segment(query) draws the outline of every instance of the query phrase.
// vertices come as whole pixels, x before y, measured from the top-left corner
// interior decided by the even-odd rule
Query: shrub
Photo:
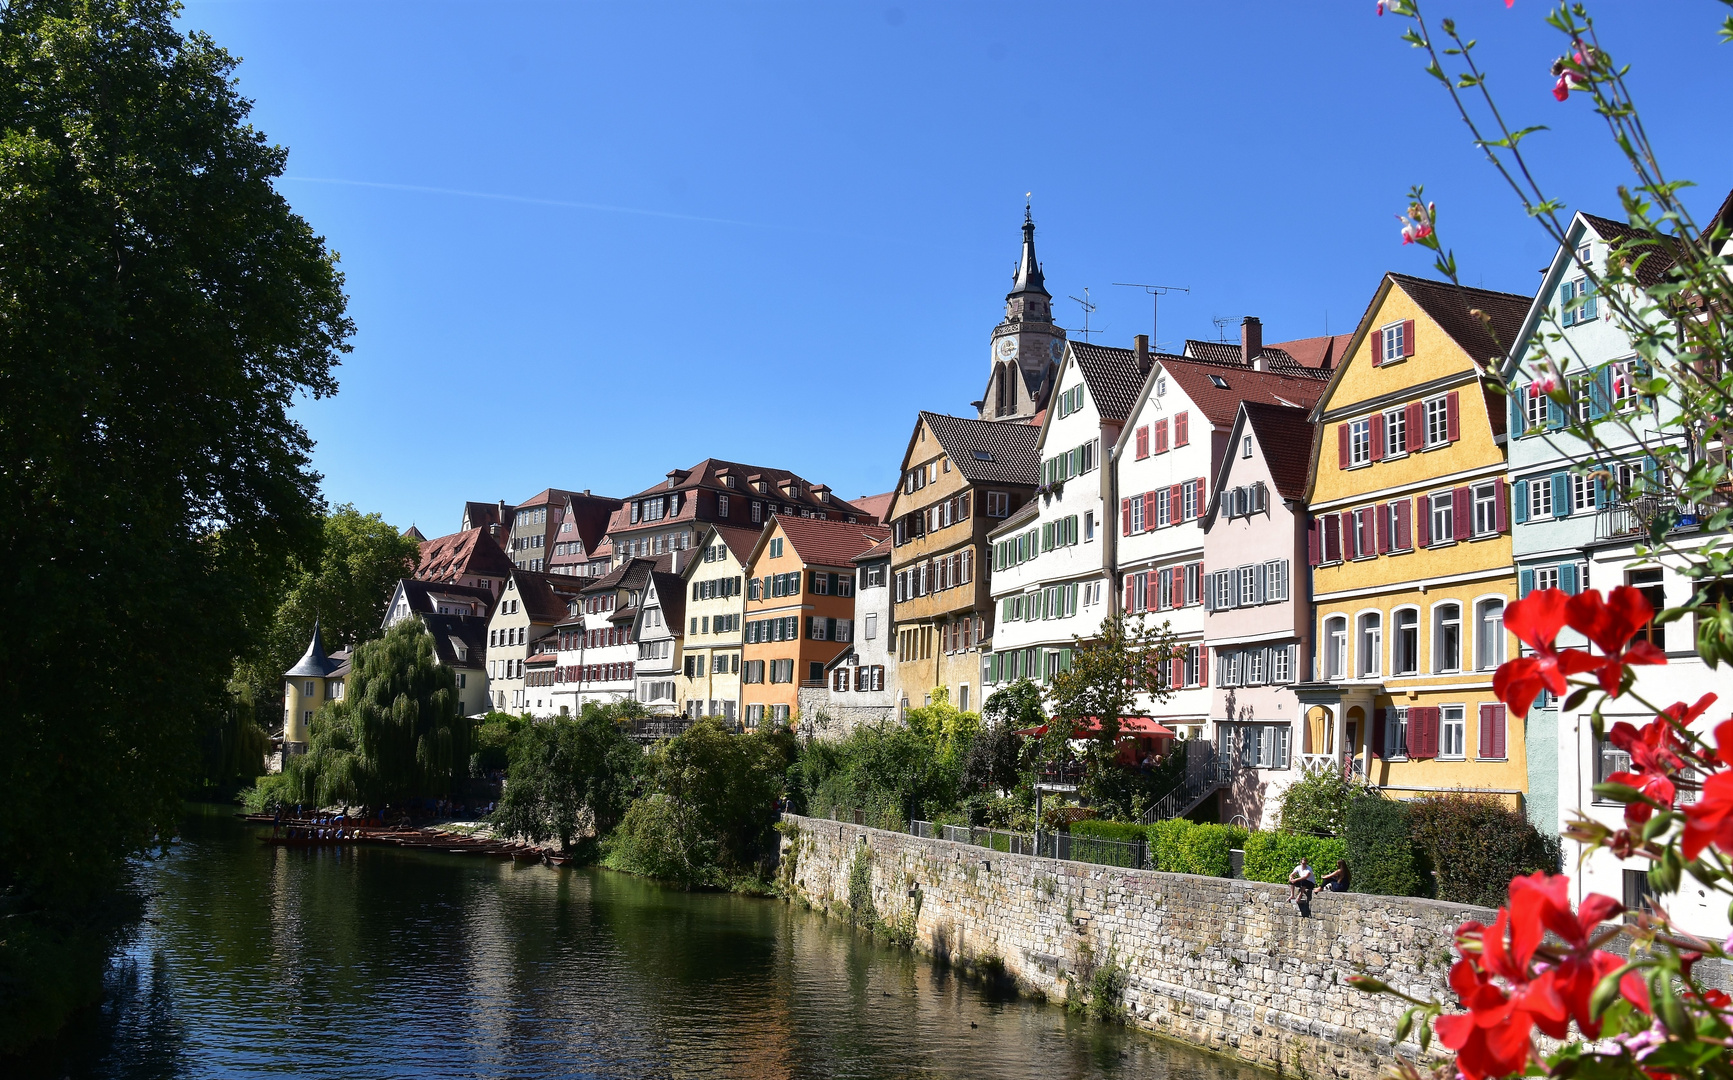
[[[1441,900],[1492,907],[1505,904],[1510,879],[1542,870],[1556,874],[1561,856],[1557,839],[1543,837],[1520,811],[1510,808],[1494,796],[1448,793],[1411,801],[1409,818],[1412,840],[1426,852],[1437,873],[1437,895]]]
[[[1291,785],[1282,793],[1277,809],[1278,828],[1283,832],[1327,836],[1344,835],[1348,810],[1354,800],[1370,789],[1364,783],[1346,777],[1339,768],[1306,769],[1302,778]]]
[[[1134,842],[1146,838],[1147,827],[1140,825],[1114,821],[1086,820],[1074,822],[1069,829],[1073,837],[1084,837],[1104,839],[1126,842]]]
[[[1287,832],[1260,832],[1247,835],[1244,848],[1243,876],[1249,880],[1286,884],[1290,873],[1303,857],[1309,860],[1319,878],[1334,869],[1338,861],[1347,857],[1347,843],[1344,839],[1312,836]]]
[[[1159,822],[1147,827],[1151,855],[1156,868],[1162,871],[1224,877],[1231,876],[1230,850],[1245,842],[1248,830],[1238,826],[1198,823],[1176,818]]]
[[[1367,893],[1400,896],[1421,895],[1426,879],[1422,872],[1421,859],[1411,836],[1409,804],[1388,799],[1380,795],[1366,795],[1354,801],[1349,810],[1347,822],[1348,858],[1354,890]]]

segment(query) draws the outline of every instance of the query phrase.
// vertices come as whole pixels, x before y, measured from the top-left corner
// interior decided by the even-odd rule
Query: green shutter
[[[1567,563],[1558,565],[1559,582],[1561,590],[1568,595],[1576,595],[1579,590],[1577,585],[1575,564]]]
[[[1525,597],[1534,590],[1534,569],[1522,569],[1519,573],[1519,599]]]
[[[1527,522],[1529,517],[1529,480],[1517,480],[1513,486],[1513,520],[1518,523]]]
[[[1555,519],[1569,516],[1571,507],[1571,489],[1570,474],[1566,472],[1558,472],[1551,475],[1553,503],[1552,508],[1552,514]]]

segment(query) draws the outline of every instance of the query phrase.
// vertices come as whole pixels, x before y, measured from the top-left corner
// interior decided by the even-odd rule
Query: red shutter
[[[1200,686],[1210,686],[1210,649],[1206,646],[1200,648],[1199,672]]]
[[[1406,438],[1409,451],[1413,452],[1424,448],[1427,443],[1424,425],[1425,420],[1423,403],[1414,402],[1406,405]]]
[[[1381,461],[1384,455],[1385,429],[1385,421],[1382,413],[1375,413],[1371,418],[1371,438],[1370,455],[1372,461]]]
[[[1318,566],[1321,561],[1321,522],[1315,518],[1310,524],[1308,530],[1308,550],[1309,564],[1314,567]]]
[[[1453,443],[1459,439],[1459,391],[1450,391],[1446,397],[1446,413],[1447,441]]]
[[[1177,484],[1171,486],[1168,493],[1170,504],[1170,522],[1176,524],[1183,520],[1183,494],[1181,485]]]
[[[1504,478],[1500,477],[1495,480],[1495,527],[1498,533],[1502,534],[1508,532],[1508,487]]]
[[[1416,325],[1414,320],[1406,320],[1403,325],[1402,333],[1403,337],[1403,348],[1402,355],[1406,357],[1414,355],[1415,348]]]
[[[1168,422],[1166,418],[1156,421],[1154,428],[1154,452],[1158,454],[1166,452],[1168,448]]]
[[[1170,661],[1170,674],[1169,685],[1175,687],[1184,686],[1183,658],[1175,657]]]
[[[1427,707],[1420,711],[1424,712],[1422,732],[1424,752],[1423,757],[1435,758],[1438,754],[1439,748],[1439,733],[1440,711],[1439,707]]]
[[[1144,526],[1145,532],[1156,530],[1158,521],[1157,512],[1157,500],[1163,497],[1160,492],[1152,491],[1144,494],[1145,519]]]
[[[1123,498],[1121,501],[1122,519],[1122,535],[1130,536],[1131,530],[1132,519],[1131,512],[1131,502],[1129,498]]]
[[[1133,613],[1134,601],[1134,576],[1127,574],[1124,580],[1125,586],[1123,611],[1128,614]]]
[[[1357,557],[1359,553],[1355,531],[1355,522],[1353,512],[1341,512],[1340,517],[1340,527],[1342,535],[1342,556],[1344,561],[1349,561]]]
[[[1395,549],[1400,550],[1409,550],[1412,546],[1412,503],[1406,498],[1392,504],[1395,521]]]
[[[1479,708],[1477,757],[1483,759],[1493,757],[1492,748],[1492,739],[1491,706],[1482,703]]]
[[[1188,445],[1189,439],[1189,413],[1183,411],[1174,416],[1174,446],[1181,446]]]
[[[1195,501],[1200,517],[1206,505],[1206,490],[1205,478],[1199,478],[1194,481],[1196,488],[1196,496]]]
[[[1391,518],[1390,504],[1380,504],[1376,507],[1375,522],[1377,552],[1382,555],[1390,552]]]
[[[1424,548],[1430,546],[1430,523],[1429,496],[1421,495],[1415,497],[1415,508],[1417,532],[1417,547]]]
[[[1375,328],[1369,334],[1370,356],[1372,366],[1381,366],[1382,362],[1383,342],[1383,331]]]
[[[1136,429],[1136,458],[1141,459],[1149,456],[1149,434],[1148,425]]]
[[[1345,423],[1338,426],[1339,467],[1344,470],[1350,466],[1350,436],[1349,425]]]
[[[1383,758],[1385,751],[1385,731],[1387,719],[1387,710],[1381,708],[1374,710],[1374,718],[1370,741],[1371,755],[1378,758]]]
[[[1341,559],[1340,518],[1334,514],[1330,514],[1321,520],[1323,543],[1323,561],[1328,562],[1334,562]]]
[[[1497,704],[1490,707],[1492,711],[1493,735],[1492,746],[1494,758],[1508,758],[1506,738],[1507,728],[1507,707],[1503,704]]]
[[[1472,535],[1472,501],[1470,489],[1466,487],[1459,487],[1452,490],[1454,540],[1468,540]]]

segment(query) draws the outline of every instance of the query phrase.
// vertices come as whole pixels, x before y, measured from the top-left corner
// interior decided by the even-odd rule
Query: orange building
[[[746,726],[752,727],[763,721],[788,722],[795,710],[801,684],[823,686],[825,666],[853,641],[855,570],[851,560],[887,538],[889,530],[877,526],[773,514],[746,561],[747,580],[741,672],[741,696]]]

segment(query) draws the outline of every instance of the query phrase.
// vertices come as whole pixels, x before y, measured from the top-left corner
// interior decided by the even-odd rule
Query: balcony
[[[1653,496],[1642,496],[1620,505],[1598,512],[1596,516],[1596,540],[1611,540],[1650,536],[1653,523],[1658,519],[1668,523],[1665,532],[1674,533],[1700,528],[1707,514],[1706,508],[1683,506],[1671,500]]]

